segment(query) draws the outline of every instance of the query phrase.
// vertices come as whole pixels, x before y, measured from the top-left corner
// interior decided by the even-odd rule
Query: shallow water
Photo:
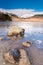
[[[43,22],[39,22],[41,23],[37,22],[33,23],[35,22],[0,22],[0,36],[3,36],[7,39],[7,34],[9,30],[9,26],[13,26],[16,25],[20,27],[25,29],[25,33],[24,38],[23,38],[19,40],[13,40],[15,39],[11,40],[6,40],[1,41],[0,39],[0,64],[3,65],[12,65],[8,63],[5,63],[5,60],[3,58],[3,53],[10,48],[14,48],[19,47],[23,48],[25,47],[22,47],[21,43],[25,41],[29,41],[27,40],[32,41],[33,44],[28,48],[25,48],[28,52],[29,58],[32,65],[43,65]],[[38,42],[37,43],[37,41],[38,41]]]

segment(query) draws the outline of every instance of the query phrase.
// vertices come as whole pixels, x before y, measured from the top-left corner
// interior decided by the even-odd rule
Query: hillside
[[[12,20],[10,15],[9,15],[6,13],[0,12],[0,21],[11,21]]]
[[[19,18],[18,16],[18,18],[13,16],[12,19],[12,21],[22,21],[33,22],[43,22],[43,14],[38,14],[33,16],[25,18]]]

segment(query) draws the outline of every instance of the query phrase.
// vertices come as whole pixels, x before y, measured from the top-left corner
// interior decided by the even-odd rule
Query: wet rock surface
[[[20,58],[20,51],[17,49],[12,49],[11,52],[12,57],[13,55],[14,60],[18,62]]]
[[[16,65],[16,64],[19,65],[30,65],[30,60],[29,62],[28,56],[25,50],[23,49],[13,49],[11,50],[6,53],[4,53],[4,59],[10,63],[14,63]]]

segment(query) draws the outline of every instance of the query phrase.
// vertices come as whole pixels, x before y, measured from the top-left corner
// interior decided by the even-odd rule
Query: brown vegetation
[[[7,14],[0,12],[0,21],[11,21],[12,20],[10,16],[6,13]]]

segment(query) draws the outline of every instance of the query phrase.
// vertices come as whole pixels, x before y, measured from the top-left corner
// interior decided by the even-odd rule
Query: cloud
[[[41,11],[39,12],[33,9],[8,9],[10,10],[6,9],[2,9],[1,7],[0,11],[6,13],[6,12],[15,14],[19,16],[20,17],[24,17],[24,18],[32,16],[36,14],[43,14],[43,11]]]

